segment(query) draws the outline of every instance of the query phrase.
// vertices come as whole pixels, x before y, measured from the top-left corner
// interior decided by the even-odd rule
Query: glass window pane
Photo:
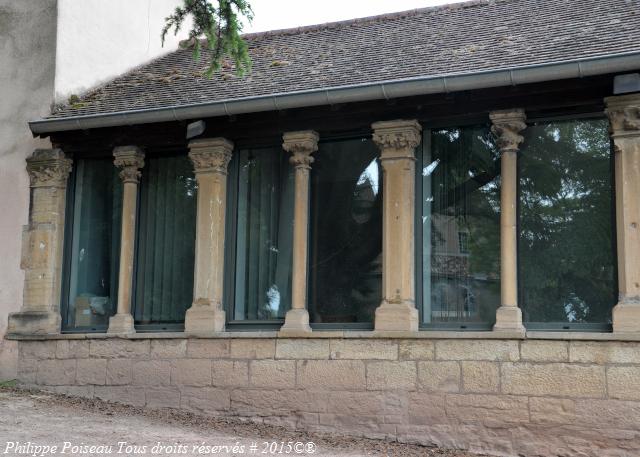
[[[607,120],[602,119],[541,123],[527,127],[519,158],[519,206],[520,215],[519,262],[520,304],[526,322],[555,323],[611,323],[611,308],[616,302],[616,278],[613,223],[611,151]]]
[[[492,141],[488,127],[480,126],[435,130],[424,133],[421,176],[422,198],[422,312],[423,323],[440,324],[446,323],[492,325],[495,320],[495,311],[500,301],[500,186],[499,182],[500,166],[499,154]]]
[[[321,143],[312,166],[311,178],[310,233],[309,308],[311,323],[342,323],[373,322],[374,311],[381,301],[382,207],[382,176],[377,149],[370,139],[356,139],[350,140]]]
[[[122,184],[112,159],[97,159],[87,160],[81,159],[76,162],[74,193],[73,199],[71,237],[68,305],[64,324],[65,328],[77,328],[88,327],[103,328],[108,326],[109,317],[115,313],[117,296],[121,222]]]
[[[235,279],[234,320],[267,320],[282,319],[290,308],[293,222],[294,174],[286,153],[278,147],[247,150],[241,150],[237,156],[237,205],[235,271]]]
[[[192,304],[195,243],[196,209],[196,197],[197,187],[192,165],[187,156],[168,156],[163,157],[147,157],[142,172],[136,266],[134,319],[137,324],[170,324],[183,323],[186,310]]]

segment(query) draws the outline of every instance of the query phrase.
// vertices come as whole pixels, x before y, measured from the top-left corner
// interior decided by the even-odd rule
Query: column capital
[[[421,132],[422,128],[420,124],[417,120],[394,120],[377,122],[372,124],[373,133],[372,139],[381,151],[381,160],[399,158],[415,158],[415,148],[421,143]]]
[[[39,187],[53,187],[62,188],[66,187],[68,176],[72,168],[72,160],[65,156],[61,149],[55,148],[53,149],[37,149],[33,152],[32,156],[26,159],[27,165],[27,169],[30,179],[30,185],[32,188]]]
[[[605,112],[609,118],[610,122],[611,132],[613,137],[640,136],[640,94],[631,94],[629,95],[622,95],[605,98],[606,109]]]
[[[310,155],[318,150],[318,146],[319,134],[312,130],[308,130],[302,131],[285,132],[283,135],[283,148],[286,152],[291,153],[290,162],[296,168],[304,168],[309,169],[314,160],[314,158]]]
[[[502,152],[517,152],[520,144],[524,141],[524,137],[519,133],[526,128],[526,116],[523,109],[512,109],[508,110],[500,110],[490,112],[489,116],[492,123],[491,131],[496,137],[496,141],[497,145]]]
[[[124,183],[130,182],[138,184],[141,174],[139,169],[143,168],[145,155],[139,147],[130,145],[128,146],[114,147],[113,157],[114,155],[114,165],[122,170],[120,172],[120,177]]]
[[[221,137],[215,138],[206,138],[194,140],[189,143],[189,156],[194,166],[195,174],[206,173],[214,173],[227,174],[229,163],[231,159],[234,146],[233,142]]]

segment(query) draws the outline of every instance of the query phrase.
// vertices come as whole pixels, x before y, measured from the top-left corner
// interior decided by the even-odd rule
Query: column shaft
[[[185,319],[185,332],[189,334],[209,334],[225,331],[226,315],[223,304],[224,260],[227,172],[233,149],[233,143],[223,138],[197,139],[190,143],[190,158],[193,163],[198,186],[197,201],[195,265],[194,274],[194,303],[187,311]]]
[[[421,125],[416,121],[399,120],[373,123],[372,127],[374,131],[373,140],[381,151],[381,162],[383,170],[383,242],[382,303],[375,311],[375,330],[384,331],[417,331],[419,324],[418,312],[415,306],[415,273],[414,269],[415,249],[414,243],[415,207],[415,148],[420,142]]]
[[[123,182],[123,198],[121,231],[119,277],[117,299],[117,313],[110,318],[108,333],[127,334],[135,332],[131,306],[132,302],[133,267],[134,261],[135,233],[137,214],[137,199],[139,178],[141,174],[139,170],[144,167],[144,154],[137,146],[123,146],[114,149],[114,165],[121,169],[120,176]]]
[[[313,131],[301,131],[297,132],[288,132],[283,135],[283,149],[287,152],[292,154],[290,161],[295,168],[295,190],[293,244],[292,275],[292,307],[285,316],[285,322],[279,331],[283,334],[291,335],[297,332],[310,332],[309,315],[306,307],[307,297],[307,274],[308,240],[309,194],[309,179],[311,164],[314,160],[311,154],[317,150],[318,134]]]
[[[613,332],[640,332],[640,94],[610,97],[606,99],[607,111],[610,121],[615,151],[616,222],[617,230],[618,277],[619,283],[619,300],[613,310]]]
[[[497,310],[494,331],[524,331],[522,320],[522,313],[518,305],[517,250],[517,155],[518,149],[524,138],[519,133],[526,128],[526,117],[524,111],[520,109],[496,111],[489,114],[493,124],[492,130],[501,153],[501,300],[501,305]]]
[[[23,240],[21,268],[25,270],[23,304],[20,312],[9,314],[7,334],[44,334],[59,333],[61,324],[60,307],[62,259],[66,193],[66,186],[71,167],[71,162],[60,149],[37,149],[27,160],[27,169],[30,178],[31,196],[29,223],[23,230]]]

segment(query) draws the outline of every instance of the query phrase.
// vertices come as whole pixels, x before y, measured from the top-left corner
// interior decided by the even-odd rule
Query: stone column
[[[493,124],[491,129],[496,138],[496,142],[501,154],[501,301],[501,305],[497,310],[494,331],[524,331],[522,320],[522,313],[518,305],[517,250],[517,154],[524,137],[519,133],[526,128],[526,117],[522,108],[490,112],[490,118]]]
[[[189,156],[193,164],[198,185],[197,198],[196,236],[194,279],[194,301],[191,307],[187,310],[185,320],[185,332],[189,334],[209,334],[225,331],[226,316],[223,305],[224,258],[225,225],[227,173],[233,150],[233,143],[223,138],[207,138],[192,141],[189,145],[190,149]]]
[[[21,268],[25,270],[23,305],[20,312],[9,314],[7,334],[51,334],[60,332],[61,320],[60,309],[62,257],[67,180],[73,164],[60,149],[37,149],[27,160],[27,171],[30,177],[31,197],[29,224],[23,228],[22,255]]]
[[[382,303],[375,311],[375,331],[417,331],[419,324],[418,311],[415,306],[415,275],[414,268],[415,250],[414,246],[415,202],[415,149],[421,141],[421,125],[415,120],[397,120],[373,123],[373,140],[381,152],[380,159],[383,171],[383,240]]]
[[[309,315],[306,307],[307,297],[307,273],[308,239],[309,193],[309,175],[313,159],[312,155],[318,148],[319,135],[314,131],[308,131],[288,132],[283,135],[283,148],[286,152],[291,153],[290,162],[295,168],[295,194],[293,244],[292,287],[292,305],[285,317],[285,322],[281,328],[280,333],[290,335],[297,332],[310,332]]]
[[[133,274],[136,223],[137,214],[138,185],[141,174],[140,170],[144,165],[144,154],[137,146],[124,146],[114,148],[114,165],[121,170],[120,177],[123,182],[123,198],[121,228],[120,257],[117,302],[117,313],[110,318],[108,332],[114,334],[126,334],[135,333],[134,320],[131,313]]]
[[[613,332],[640,332],[640,94],[635,94],[610,97],[605,100],[607,108],[606,112],[609,117],[611,126],[611,135],[614,143],[615,153],[616,222],[619,289],[619,301],[613,309]]]

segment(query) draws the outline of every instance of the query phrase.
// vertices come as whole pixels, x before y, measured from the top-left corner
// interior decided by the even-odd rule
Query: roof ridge
[[[292,35],[326,30],[358,24],[362,24],[414,16],[426,13],[432,13],[477,7],[490,6],[499,3],[506,3],[516,1],[514,0],[467,0],[453,3],[413,9],[377,15],[361,17],[343,20],[282,29],[277,29],[266,31],[242,34],[243,38],[249,40],[256,40],[267,37]]]

